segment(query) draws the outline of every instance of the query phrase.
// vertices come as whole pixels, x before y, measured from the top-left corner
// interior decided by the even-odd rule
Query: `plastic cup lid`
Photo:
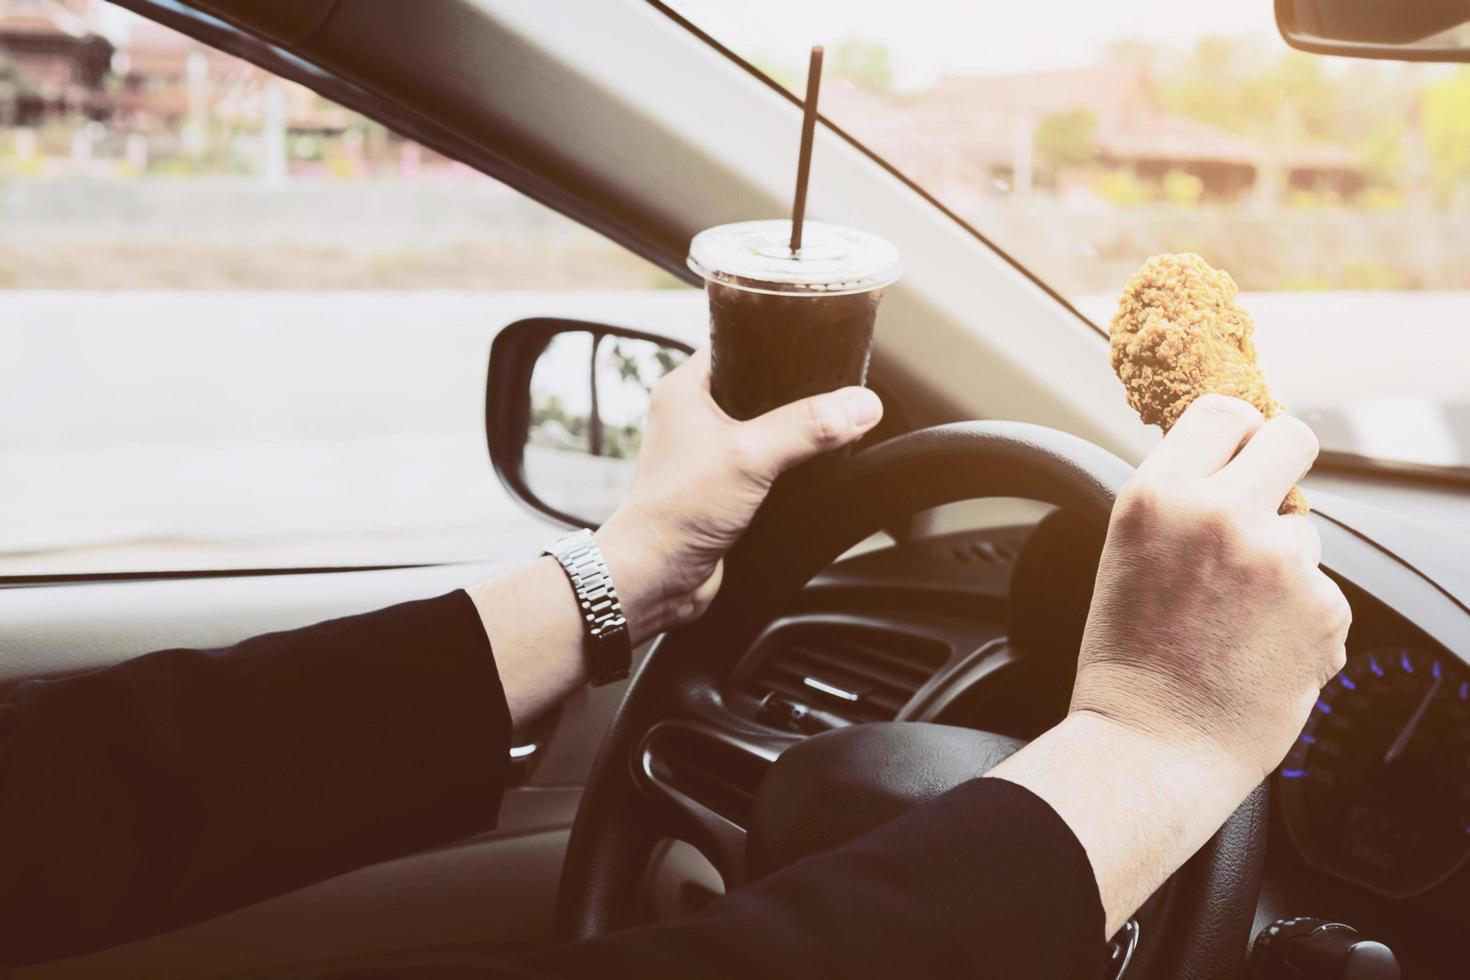
[[[791,223],[787,218],[741,222],[713,227],[697,234],[690,244],[688,267],[706,279],[756,291],[834,294],[861,292],[885,287],[898,279],[901,271],[898,249],[881,237],[847,227],[811,221],[804,223],[802,247],[794,254],[789,247]]]

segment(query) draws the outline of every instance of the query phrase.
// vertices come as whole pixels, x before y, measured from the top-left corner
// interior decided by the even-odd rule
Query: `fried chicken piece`
[[[1256,362],[1256,350],[1251,338],[1254,325],[1248,313],[1234,301],[1239,288],[1228,273],[1213,268],[1196,253],[1155,255],[1129,280],[1110,326],[1110,364],[1126,388],[1128,402],[1147,424],[1157,424],[1166,432],[1198,395],[1211,392],[1240,398],[1257,407],[1267,418],[1280,414],[1283,406],[1272,398]],[[1281,514],[1306,514],[1309,508],[1298,488],[1293,488],[1280,507]]]

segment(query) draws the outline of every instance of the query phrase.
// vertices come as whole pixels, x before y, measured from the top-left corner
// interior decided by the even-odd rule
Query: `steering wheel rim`
[[[744,829],[669,791],[650,777],[659,731],[669,732],[671,723],[767,763],[800,739],[742,719],[725,706],[720,687],[760,632],[809,580],[854,543],[902,518],[942,504],[989,497],[1017,497],[1054,504],[1105,528],[1113,501],[1133,467],[1092,443],[1055,429],[1020,422],[974,421],[939,426],[901,436],[838,462],[810,485],[775,492],[728,556],[721,591],[702,619],[660,637],[634,676],[594,762],[569,840],[557,904],[556,935],[560,941],[587,939],[634,924],[642,873],[658,840],[672,836],[685,838],[713,857],[727,879],[743,877]],[[1129,974],[1217,980],[1237,975],[1247,945],[1259,887],[1265,830],[1265,793],[1258,789],[1204,848],[1171,878],[1151,918],[1160,938],[1149,936],[1149,922]]]

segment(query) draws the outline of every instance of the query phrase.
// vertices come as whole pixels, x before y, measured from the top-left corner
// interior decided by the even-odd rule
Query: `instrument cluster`
[[[1428,890],[1457,871],[1470,855],[1470,674],[1454,657],[1419,646],[1381,646],[1357,654],[1323,691],[1303,731],[1278,772],[1279,795],[1287,828],[1302,857],[1313,867],[1393,898],[1406,898]]]

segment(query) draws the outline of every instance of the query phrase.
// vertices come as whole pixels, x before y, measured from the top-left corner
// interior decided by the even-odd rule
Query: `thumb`
[[[777,408],[741,425],[749,434],[754,456],[772,478],[787,469],[816,455],[851,443],[875,426],[883,415],[883,406],[877,395],[866,387],[854,386],[806,398]]]

